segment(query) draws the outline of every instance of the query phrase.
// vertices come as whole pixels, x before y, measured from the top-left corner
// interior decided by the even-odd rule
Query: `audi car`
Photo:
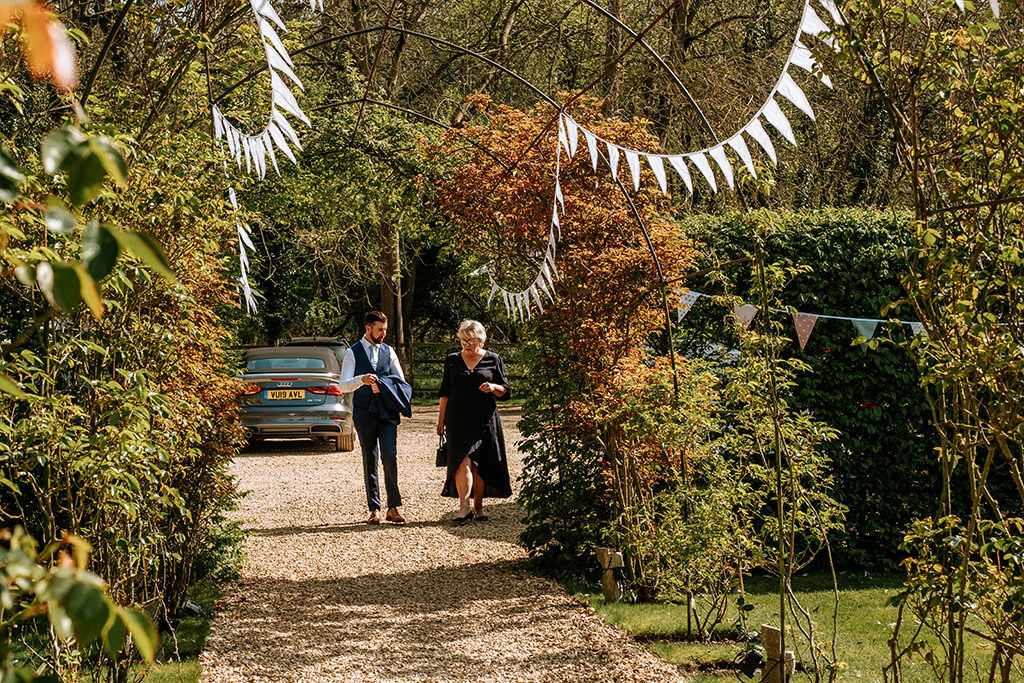
[[[340,388],[341,365],[335,353],[328,347],[267,347],[248,349],[245,353],[245,370],[240,379],[242,383],[239,400],[243,413],[241,422],[250,443],[267,438],[300,438],[326,440],[342,451],[352,451],[356,442],[352,416],[351,394],[343,394]]]

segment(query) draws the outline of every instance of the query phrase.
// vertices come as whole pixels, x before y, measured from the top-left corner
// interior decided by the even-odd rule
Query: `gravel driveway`
[[[514,543],[520,529],[521,512],[511,499],[484,505],[491,521],[456,528],[450,524],[457,502],[439,497],[444,471],[434,467],[436,408],[419,408],[399,429],[399,480],[404,500],[405,526],[362,524],[367,512],[358,453],[339,453],[309,442],[270,442],[241,455],[232,466],[242,488],[250,491],[238,514],[251,530],[243,579],[226,587],[201,658],[205,681],[388,681],[685,681],[676,669],[630,641],[621,631],[603,624],[592,610],[569,596],[558,584],[533,575],[524,568],[525,552]],[[522,456],[513,446],[519,437],[516,411],[502,412],[513,480],[521,470]]]

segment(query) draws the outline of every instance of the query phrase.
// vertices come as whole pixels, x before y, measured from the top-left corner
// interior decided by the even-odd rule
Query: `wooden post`
[[[622,553],[609,548],[597,548],[596,552],[598,561],[603,569],[602,580],[602,584],[603,592],[606,602],[611,603],[616,602],[621,599],[621,591],[615,570],[624,566]]]
[[[781,631],[773,626],[762,624],[760,629],[762,643],[765,653],[765,664],[762,673],[762,683],[785,683],[786,678],[783,673],[781,645]]]

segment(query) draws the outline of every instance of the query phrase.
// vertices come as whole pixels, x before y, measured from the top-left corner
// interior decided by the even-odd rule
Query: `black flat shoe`
[[[463,516],[458,516],[453,519],[453,524],[458,525],[464,525],[472,521],[474,516],[472,511]]]
[[[487,522],[489,519],[488,515],[484,514],[479,514],[473,513],[473,518],[474,516],[475,521],[483,522]]]

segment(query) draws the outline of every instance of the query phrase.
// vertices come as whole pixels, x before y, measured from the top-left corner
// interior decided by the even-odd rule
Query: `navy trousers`
[[[378,467],[378,458],[383,466],[388,509],[402,505],[397,479],[397,423],[384,420],[364,409],[356,407],[353,414],[353,420],[362,451],[365,488],[368,508],[371,512],[382,509],[379,490]]]

